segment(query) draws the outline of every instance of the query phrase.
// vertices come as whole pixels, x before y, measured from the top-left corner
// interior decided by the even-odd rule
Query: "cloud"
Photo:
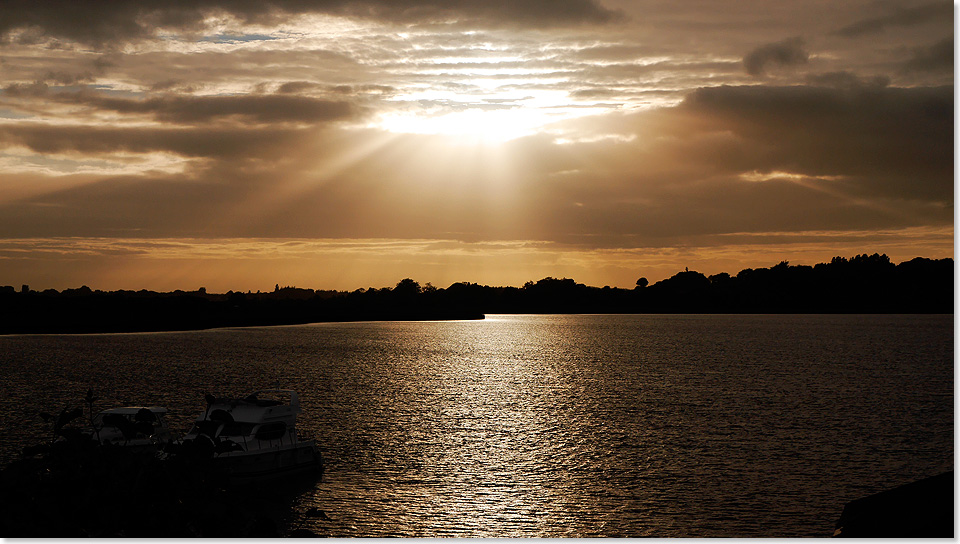
[[[139,100],[135,99],[113,98],[90,93],[59,93],[53,96],[59,101],[88,106],[105,111],[112,111],[123,114],[146,114],[167,122],[191,124],[208,122],[212,120],[227,118],[240,118],[247,122],[270,123],[286,122],[313,123],[358,118],[359,112],[355,105],[344,101],[330,101],[310,97],[293,95],[182,96],[174,95]]]
[[[677,107],[578,120],[596,131],[570,143],[558,143],[552,136],[541,135],[510,141],[498,152],[456,147],[443,136],[389,135],[373,130],[249,128],[111,129],[92,127],[41,127],[25,122],[0,129],[0,141],[48,153],[139,153],[163,151],[202,161],[178,175],[117,176],[0,205],[0,236],[101,236],[149,232],[151,236],[382,238],[468,240],[542,240],[582,247],[671,247],[737,233],[847,231],[951,225],[953,215],[952,88],[900,88],[842,85],[830,87],[723,87],[699,89]]]
[[[177,32],[196,32],[204,29],[210,17],[230,17],[242,24],[278,24],[306,14],[341,15],[403,24],[460,21],[471,21],[484,26],[514,26],[543,28],[584,24],[602,24],[621,18],[620,13],[604,8],[593,0],[531,0],[520,2],[505,0],[364,0],[358,1],[336,0],[276,0],[269,2],[252,2],[241,0],[173,0],[161,2],[146,2],[135,0],[76,2],[69,0],[53,0],[42,2],[27,0],[11,0],[3,4],[0,20],[0,38],[21,43],[31,43],[46,37],[68,40],[103,47],[150,38],[160,29]]]
[[[174,79],[173,78],[160,81],[152,84],[148,87],[150,91],[158,92],[167,91],[177,91],[185,93],[191,93],[196,91],[197,89],[194,85],[180,79]]]
[[[297,94],[306,91],[314,90],[320,87],[318,84],[306,81],[290,81],[282,84],[278,87],[277,92],[283,94]]]
[[[764,171],[780,170],[800,173],[810,176],[848,176],[863,179],[875,191],[895,191],[897,196],[934,198],[943,202],[952,202],[953,87],[915,88],[847,88],[746,86],[706,88],[692,92],[679,110],[689,112],[700,124],[728,131],[749,144],[723,161],[735,170],[750,164]]]
[[[753,50],[744,57],[743,64],[748,74],[755,76],[763,75],[770,65],[785,67],[808,63],[809,54],[804,50],[804,40],[799,37],[793,37],[774,43],[764,45]]]
[[[360,2],[344,2],[336,8],[338,12],[356,16],[371,16],[376,19],[387,21],[397,21],[410,23],[446,21],[466,18],[494,26],[518,26],[540,28],[585,24],[603,24],[620,19],[623,14],[603,7],[594,0],[530,0],[523,2],[507,0],[489,0],[485,1],[467,0],[368,0]]]
[[[0,148],[21,146],[37,153],[48,154],[71,154],[81,156],[123,153],[142,153],[165,152],[189,158],[214,158],[220,160],[254,157],[262,158],[278,155],[315,136],[315,131],[304,129],[271,128],[243,129],[235,127],[164,128],[160,127],[107,127],[96,125],[62,125],[29,123],[0,124]]]
[[[842,57],[863,51],[853,40],[817,59],[825,74],[782,73],[783,87],[743,86],[754,75],[809,62],[802,38],[772,41],[806,28],[769,27],[704,53],[664,44],[655,33],[638,38],[621,27],[545,33],[516,33],[497,28],[472,33],[457,24],[388,29],[339,21],[359,30],[234,43],[164,41],[113,53],[101,72],[91,67],[96,53],[10,46],[7,63],[21,66],[1,97],[4,110],[35,117],[0,119],[0,159],[57,190],[19,192],[0,209],[0,234],[109,236],[115,232],[161,235],[443,238],[470,240],[547,240],[589,247],[661,246],[734,233],[890,228],[949,221],[952,208],[952,88],[922,87],[932,79],[919,74],[915,88],[890,88],[890,78],[876,74],[878,56],[911,49],[914,41],[849,62]],[[515,24],[547,9],[544,3],[393,2],[278,4],[230,8],[237,21],[266,22],[313,10],[387,21],[478,21],[510,13]],[[514,108],[520,113],[544,113],[555,121],[541,132],[491,149],[458,147],[453,137],[404,134],[375,129],[377,115]],[[703,13],[674,23],[701,29],[704,43],[719,44],[732,32]],[[590,16],[588,1],[554,5],[566,22],[612,20]],[[54,174],[85,162],[83,184],[53,183]],[[620,112],[563,121],[570,110]],[[173,2],[169,10],[181,9],[185,29],[195,8]],[[201,2],[197,9],[210,15],[228,3]],[[141,25],[156,17],[151,6],[133,16]],[[23,59],[50,58],[23,69]],[[70,71],[70,57],[84,59]]]
[[[838,29],[834,34],[846,37],[855,37],[882,32],[889,27],[907,27],[940,20],[953,20],[953,2],[935,2],[908,9],[900,9],[889,15],[864,19]]]
[[[32,113],[44,112],[47,118],[68,114],[74,125],[81,119],[92,119],[96,114],[111,113],[120,114],[125,122],[152,119],[165,124],[202,124],[214,122],[253,124],[321,124],[362,119],[368,113],[352,95],[388,92],[387,88],[345,87],[326,87],[327,93],[336,96],[334,100],[319,97],[280,92],[276,94],[253,93],[232,95],[197,95],[169,93],[145,98],[127,98],[114,93],[99,92],[91,87],[85,87],[78,91],[65,90],[71,87],[52,87],[41,81],[31,83],[14,83],[0,89],[0,105]],[[180,85],[176,80],[160,87],[174,87]],[[281,84],[279,91],[290,91]],[[70,107],[69,111],[64,111],[64,106]],[[296,90],[306,90],[297,86]]]
[[[813,86],[828,87],[843,89],[882,88],[888,86],[890,82],[890,78],[885,76],[862,77],[856,74],[846,71],[833,72],[807,75],[805,79],[808,84]]]
[[[79,236],[135,236],[152,237],[164,232],[177,236],[193,236],[202,231],[211,220],[210,211],[228,204],[233,197],[233,192],[225,190],[215,182],[200,182],[177,176],[156,177],[150,176],[125,177],[120,176],[54,192],[43,196],[2,205],[9,218],[0,224],[0,238],[15,238],[30,231],[46,236],[72,232]]]
[[[908,72],[945,72],[952,73],[954,68],[954,46],[952,38],[947,38],[929,46],[916,48],[912,58],[905,62],[902,66],[903,71]]]

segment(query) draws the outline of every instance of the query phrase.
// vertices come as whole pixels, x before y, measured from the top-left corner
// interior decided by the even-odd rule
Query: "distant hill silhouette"
[[[481,319],[485,313],[953,313],[953,260],[917,258],[894,265],[886,255],[863,255],[848,259],[841,257],[813,266],[791,266],[786,260],[770,268],[745,269],[733,276],[725,272],[710,276],[687,270],[651,285],[645,278],[638,279],[634,289],[588,287],[571,279],[544,278],[518,287],[493,287],[471,283],[455,283],[444,289],[405,278],[392,288],[371,288],[345,292],[276,286],[273,292],[209,294],[205,290],[165,293],[149,291],[94,291],[85,286],[76,289],[32,291],[25,285],[18,291],[8,285],[0,288],[0,334],[66,332],[76,333],[187,330],[220,327],[292,324],[331,321]]]

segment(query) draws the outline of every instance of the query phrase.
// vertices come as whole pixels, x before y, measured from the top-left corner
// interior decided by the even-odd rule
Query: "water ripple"
[[[323,482],[296,499],[288,525],[313,506],[325,510],[330,519],[308,519],[303,526],[323,535],[380,537],[829,536],[845,501],[953,467],[953,316],[493,316],[482,322],[412,323],[359,323],[135,335],[0,337],[6,393],[0,401],[4,441],[0,451],[7,460],[42,430],[35,413],[78,401],[89,386],[95,388],[105,404],[157,404],[169,406],[173,422],[184,429],[202,407],[202,393],[239,394],[280,381],[301,391],[303,427],[319,439],[329,464]]]

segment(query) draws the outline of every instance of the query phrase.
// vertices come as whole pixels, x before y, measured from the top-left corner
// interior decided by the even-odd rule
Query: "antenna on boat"
[[[216,398],[212,395],[206,392],[204,396],[206,404],[206,407],[204,415],[204,420],[208,419],[211,406],[216,402]]]

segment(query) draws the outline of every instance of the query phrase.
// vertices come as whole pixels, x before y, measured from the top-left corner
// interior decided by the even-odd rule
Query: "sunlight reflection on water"
[[[174,422],[184,428],[201,407],[203,391],[237,395],[275,382],[299,389],[304,410],[301,426],[318,437],[329,464],[323,482],[297,499],[288,524],[311,506],[322,508],[332,520],[309,520],[304,526],[328,536],[596,537],[600,536],[829,536],[845,501],[952,468],[953,440],[952,316],[493,316],[482,322],[356,323],[144,335],[1,337],[7,360],[3,372],[11,392],[1,403],[5,434],[15,437],[2,451],[8,459],[36,428],[16,429],[9,421],[33,421],[35,413],[81,397],[92,384],[108,403],[162,404],[170,407]]]

